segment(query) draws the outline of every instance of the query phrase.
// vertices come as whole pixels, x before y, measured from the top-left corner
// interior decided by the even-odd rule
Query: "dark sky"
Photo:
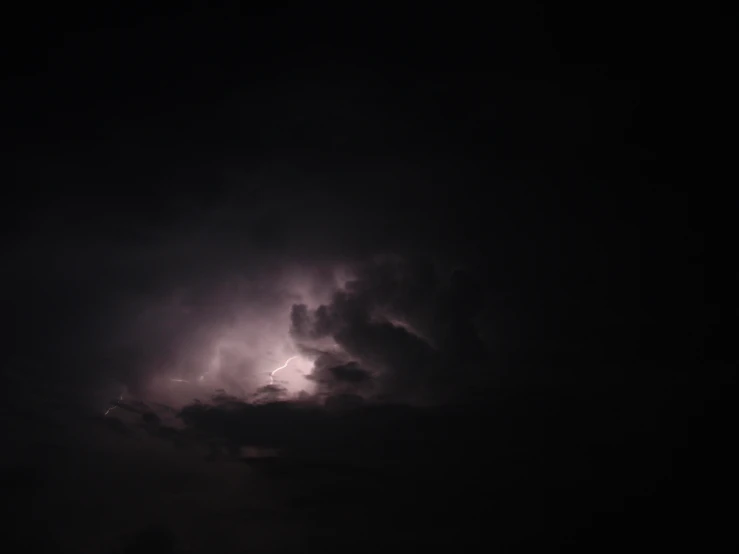
[[[16,508],[11,545],[33,545],[50,552],[296,552],[310,549],[447,548],[624,550],[638,537],[659,549],[682,521],[702,530],[679,481],[693,459],[686,453],[705,405],[720,389],[706,385],[704,342],[720,313],[704,299],[704,241],[698,203],[678,182],[693,166],[681,133],[690,118],[676,84],[690,75],[690,44],[676,28],[685,16],[619,7],[572,10],[522,3],[478,13],[472,9],[286,6],[159,9],[133,3],[126,8],[32,10],[3,22],[2,146],[5,198],[2,204],[6,330],[2,479]],[[686,531],[676,544],[703,536]]]

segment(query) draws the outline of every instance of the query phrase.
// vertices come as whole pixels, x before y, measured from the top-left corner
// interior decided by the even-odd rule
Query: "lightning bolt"
[[[197,380],[200,382],[204,381],[204,380],[214,369],[220,365],[219,363],[221,354],[220,346],[216,346],[216,351],[214,356],[211,360],[208,367],[204,373],[199,376]]]
[[[170,378],[170,381],[175,382],[185,383],[189,383],[189,381],[187,380],[175,378]]]
[[[105,411],[104,416],[106,416],[119,405],[116,403],[119,402],[123,401],[123,396],[122,392],[119,396],[119,397],[118,401],[114,403]]]
[[[270,384],[274,384],[274,375],[280,370],[286,368],[290,361],[298,357],[299,356],[293,356],[289,358],[288,358],[283,365],[273,370],[270,374]]]

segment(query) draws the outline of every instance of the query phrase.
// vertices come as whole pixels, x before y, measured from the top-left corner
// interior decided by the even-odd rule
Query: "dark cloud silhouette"
[[[381,467],[400,461],[420,461],[429,455],[433,458],[446,455],[454,449],[482,448],[479,437],[469,447],[462,446],[470,436],[465,426],[473,423],[474,412],[466,412],[451,408],[416,408],[401,404],[378,404],[365,402],[361,396],[346,394],[336,394],[328,397],[323,403],[286,401],[260,404],[234,403],[227,406],[214,404],[188,406],[180,413],[187,432],[192,432],[202,440],[218,440],[228,444],[231,452],[238,452],[242,448],[275,448],[282,458],[310,461],[314,463],[334,461],[359,467]],[[452,444],[458,437],[461,441],[456,447]]]
[[[318,384],[318,394],[333,396],[340,394],[363,394],[368,395],[373,392],[374,385],[372,373],[362,367],[356,362],[350,362],[342,363],[341,357],[330,353],[322,353],[316,358],[311,374],[306,378]]]
[[[472,383],[484,387],[490,362],[487,349],[480,334],[476,317],[484,308],[485,297],[469,273],[457,269],[446,277],[438,276],[439,270],[429,260],[392,256],[354,266],[354,276],[346,284],[344,289],[335,292],[330,302],[311,310],[305,305],[293,305],[291,313],[291,334],[305,350],[319,352],[312,379],[329,388],[332,384],[344,386],[373,384],[372,395],[428,401],[447,401],[460,394]],[[328,339],[332,340],[341,352],[322,351],[320,343]],[[362,394],[370,394],[369,388],[365,386]]]
[[[145,412],[142,416],[143,421],[148,425],[155,427],[160,424],[161,420],[155,413],[151,412]]]
[[[130,430],[123,421],[114,416],[106,417],[103,421],[104,425],[109,429],[119,434],[124,435],[130,435],[131,431]]]
[[[367,382],[370,378],[370,374],[355,363],[351,363],[343,365],[330,367],[328,370],[336,381],[353,384],[361,384]]]

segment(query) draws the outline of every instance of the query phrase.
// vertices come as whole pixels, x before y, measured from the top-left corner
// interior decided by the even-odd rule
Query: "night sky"
[[[4,339],[1,475],[9,531],[0,539],[14,551],[106,553],[376,552],[380,549],[617,552],[709,544],[730,519],[705,503],[705,487],[723,487],[720,478],[692,479],[698,458],[725,459],[701,423],[730,382],[728,364],[706,354],[706,342],[717,335],[721,311],[704,296],[704,241],[699,203],[677,182],[698,164],[681,134],[690,119],[679,83],[689,76],[691,46],[667,14],[619,8],[566,9],[522,3],[483,11],[428,7],[241,7],[236,3],[168,11],[133,2],[125,9],[35,8],[3,21],[2,142],[4,196],[2,208]]]

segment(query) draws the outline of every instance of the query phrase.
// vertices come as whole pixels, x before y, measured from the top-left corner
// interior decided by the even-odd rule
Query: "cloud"
[[[452,452],[451,442],[459,441],[458,449],[470,438],[468,423],[473,413],[467,413],[464,419],[459,417],[460,413],[452,408],[421,408],[402,404],[368,403],[359,396],[348,394],[334,394],[321,403],[312,402],[282,401],[257,404],[233,402],[227,405],[209,404],[198,404],[185,407],[180,415],[185,427],[184,433],[200,441],[216,441],[224,446],[226,452],[238,453],[245,449],[272,449],[283,460],[302,460],[306,463],[338,463],[358,467],[384,467],[393,461],[419,461],[428,455],[437,458],[444,453]],[[480,435],[473,445],[476,450],[480,445]]]
[[[342,356],[330,352],[320,354],[314,363],[313,370],[307,378],[318,384],[318,394],[333,396],[343,394],[362,395],[371,393],[374,386],[373,375],[354,361],[344,362]]]
[[[363,369],[355,362],[350,362],[350,363],[342,365],[330,367],[329,370],[330,373],[336,381],[351,384],[361,384],[367,382],[371,378],[369,373]]]
[[[343,387],[342,392],[353,392],[363,395],[378,395],[394,399],[432,401],[460,393],[459,384],[474,381],[488,361],[486,348],[478,332],[475,319],[485,300],[480,288],[470,274],[460,271],[443,278],[430,262],[390,256],[353,266],[353,276],[342,289],[336,291],[329,302],[312,309],[304,304],[292,305],[290,334],[304,350],[318,353],[311,379],[320,383],[325,391]],[[325,344],[332,344],[334,349],[326,348]]]

